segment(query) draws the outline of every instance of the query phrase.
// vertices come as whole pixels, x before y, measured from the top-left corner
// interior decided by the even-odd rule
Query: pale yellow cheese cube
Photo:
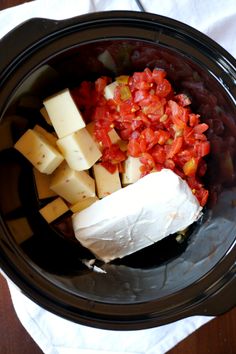
[[[86,127],[72,134],[58,140],[57,143],[58,147],[62,153],[71,169],[79,171],[83,170],[88,169],[101,157],[102,153],[98,148],[96,144],[86,129]]]
[[[58,218],[69,210],[69,209],[65,202],[59,197],[58,198],[49,203],[44,207],[39,210],[40,213],[47,222],[50,223]]]
[[[128,156],[124,163],[124,171],[122,174],[122,184],[125,185],[133,183],[140,179],[141,175],[141,173],[140,168],[142,164],[139,159],[134,157]]]
[[[84,171],[77,171],[73,170],[64,162],[54,173],[51,180],[50,187],[53,191],[70,203],[73,204],[77,202],[86,198],[95,196],[95,182],[93,178]]]
[[[20,244],[28,239],[33,236],[33,232],[31,228],[27,219],[28,218],[23,217],[19,218],[10,220],[7,221],[7,224],[17,244]]]
[[[33,130],[37,132],[46,138],[49,142],[50,143],[54,146],[58,146],[56,144],[57,138],[56,136],[51,133],[50,133],[40,126],[39,125],[35,125],[33,129]]]
[[[115,130],[114,128],[112,129],[108,132],[108,134],[111,140],[112,144],[116,144],[119,143],[120,139],[121,140],[119,136]]]
[[[52,125],[52,123],[45,107],[42,107],[40,110],[41,115],[42,115],[46,122],[50,125]]]
[[[96,196],[94,197],[90,197],[83,200],[79,201],[71,206],[70,209],[73,213],[76,213],[81,211],[88,207],[98,200],[99,200]]]
[[[101,53],[98,57],[98,59],[105,67],[114,72],[116,72],[117,66],[115,61],[108,50],[106,49],[105,51]]]
[[[56,193],[50,189],[50,185],[51,177],[50,175],[44,174],[40,172],[35,168],[33,169],[34,175],[35,183],[37,191],[38,197],[40,199],[44,199],[56,196]]]
[[[106,168],[105,168],[100,164],[95,164],[93,167],[93,171],[95,179],[96,184],[97,194],[99,198],[102,198],[120,189],[121,185],[118,168],[112,175]]]
[[[85,124],[81,114],[74,101],[70,93],[69,89],[66,89],[44,100],[43,103],[46,109],[53,126],[59,138],[62,138],[80,129],[85,127]]]
[[[50,174],[60,165],[64,158],[56,149],[53,145],[49,143],[47,139],[37,132],[33,130],[28,129],[15,144],[14,147],[26,157],[33,165],[36,168],[43,173]]]

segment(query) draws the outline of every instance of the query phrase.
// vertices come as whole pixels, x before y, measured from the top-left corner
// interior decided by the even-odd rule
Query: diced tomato
[[[97,121],[98,120],[105,119],[107,112],[107,108],[104,106],[100,106],[96,107],[94,112],[93,119]]]
[[[111,140],[108,134],[108,130],[107,130],[103,128],[99,128],[101,129],[94,130],[94,135],[96,139],[103,148],[108,147],[110,147],[112,144]]]
[[[194,136],[196,142],[198,140],[203,141],[207,141],[207,139],[206,135],[202,134],[195,133]]]
[[[110,80],[106,77],[100,77],[102,78],[98,78],[95,82],[95,88],[97,92],[103,94],[104,92],[104,90],[106,86]]]
[[[199,141],[201,142],[196,142],[194,146],[195,153],[197,157],[202,157],[208,155],[210,151],[210,145],[209,141]]]
[[[117,169],[117,165],[111,163],[107,161],[103,161],[102,163],[101,161],[101,165],[108,170],[111,174],[115,173],[115,172]]]
[[[140,168],[141,176],[148,174],[154,169],[159,172],[163,167],[171,169],[187,182],[201,205],[205,205],[208,197],[208,191],[204,189],[201,180],[207,170],[207,164],[204,158],[210,153],[210,144],[205,134],[209,125],[212,130],[214,120],[208,118],[207,124],[200,121],[200,116],[191,112],[190,105],[192,100],[184,93],[175,94],[171,84],[166,77],[166,71],[159,69],[151,70],[147,68],[142,72],[136,72],[132,75],[118,77],[119,83],[115,90],[113,99],[106,100],[104,96],[104,88],[112,79],[105,77],[101,77],[94,83],[83,81],[79,87],[71,91],[72,96],[86,121],[94,121],[94,136],[101,145],[102,151],[101,164],[109,171],[113,173],[118,169],[121,174],[124,170],[124,162],[128,155],[139,158],[142,164]],[[120,149],[118,144],[112,144],[109,134],[113,126],[121,139],[128,145],[126,153]],[[211,148],[217,149],[219,142]]]
[[[174,97],[178,104],[183,107],[187,106],[191,104],[191,101],[189,97],[185,94],[179,94]]]
[[[159,129],[155,131],[154,135],[156,139],[155,140],[158,144],[163,145],[167,142],[170,137],[171,136],[169,132],[161,129]]]
[[[139,139],[139,144],[141,152],[142,153],[147,151],[148,150],[147,146],[148,148],[147,140],[146,142],[145,138],[142,138],[142,135]]]
[[[149,151],[150,153],[153,157],[156,163],[163,164],[166,160],[166,153],[163,146],[161,146],[157,144],[158,145],[156,145]]]
[[[196,179],[196,176],[187,176],[187,182],[191,189],[194,190],[198,190],[202,188],[203,187],[201,183]]]
[[[161,83],[158,84],[156,90],[156,94],[160,97],[166,97],[171,93],[172,89],[171,85],[168,80],[164,79]]]
[[[112,163],[113,164],[117,164],[125,160],[126,158],[126,154],[120,148],[118,144],[112,144],[110,147],[106,148],[103,150],[102,159],[103,162],[107,161]]]
[[[205,132],[208,128],[208,125],[204,123],[200,123],[202,124],[198,124],[194,126],[193,130],[195,134],[201,134]]]
[[[193,127],[197,125],[198,123],[199,125],[199,117],[201,117],[197,114],[190,113],[189,116],[189,123],[190,127]]]
[[[131,135],[133,131],[132,127],[130,126],[131,127],[124,128],[118,132],[120,133],[119,134],[122,139],[123,140],[128,141],[131,136]]]
[[[141,136],[145,139],[148,144],[152,143],[155,137],[154,131],[150,128],[147,128],[143,130]]]
[[[144,71],[146,75],[147,80],[148,82],[152,82],[153,80],[153,76],[152,72],[149,68],[145,68]]]
[[[154,69],[152,74],[153,78],[156,83],[157,84],[161,84],[165,78],[166,76],[166,72],[164,70],[160,69]]]
[[[134,100],[135,103],[137,103],[141,101],[147,97],[147,91],[145,90],[139,90],[135,91],[133,100]]]
[[[171,159],[167,159],[164,164],[165,168],[167,168],[173,170],[175,169],[175,164],[173,160]]]
[[[178,153],[179,153],[182,148],[183,144],[183,138],[181,135],[180,137],[176,137],[173,141],[172,144],[169,145],[169,147],[167,147],[167,158],[172,158]]]
[[[141,153],[141,149],[139,144],[137,140],[138,139],[131,139],[130,141],[129,139],[128,146],[128,151],[127,149],[128,155],[129,155],[133,157],[139,157]]]
[[[146,152],[144,153],[142,153],[140,157],[140,161],[145,165],[148,165],[152,171],[153,168],[155,168],[155,163],[154,159],[152,155]]]
[[[195,193],[194,193],[199,202],[202,207],[205,206],[206,203],[208,199],[209,193],[209,191],[205,189],[203,187],[201,188],[200,189],[195,191]]]

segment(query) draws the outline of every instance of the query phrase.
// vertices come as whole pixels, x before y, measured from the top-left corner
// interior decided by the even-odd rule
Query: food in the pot
[[[103,166],[99,163],[98,163],[93,166],[93,173],[95,178],[96,184],[97,193],[99,198],[103,198],[107,196],[120,189],[121,185],[118,168],[114,173],[111,173]]]
[[[64,162],[53,174],[51,177],[50,188],[56,193],[60,196],[64,198],[68,203],[74,204],[86,198],[91,197],[95,197],[95,182],[93,178],[88,174],[84,171],[79,171],[73,170]]]
[[[50,223],[58,218],[69,210],[69,209],[67,205],[63,200],[63,199],[59,197],[49,203],[44,207],[39,210],[40,213],[47,222]]]
[[[33,129],[33,130],[37,132],[43,136],[55,147],[56,147],[57,137],[51,133],[50,133],[40,126],[39,125],[35,125]]]
[[[51,179],[50,175],[45,174],[40,172],[35,168],[33,168],[34,177],[35,181],[36,188],[39,200],[40,199],[45,199],[57,196],[57,195],[54,191],[50,189],[50,185]]]
[[[93,139],[91,137],[86,128],[83,128],[71,134],[57,140],[57,145],[64,157],[70,167],[71,168],[78,171],[86,170],[92,167],[97,160],[101,157],[101,153]]]
[[[101,77],[94,83],[84,81],[76,89],[66,89],[44,100],[45,109],[41,109],[41,113],[50,126],[50,132],[37,125],[22,136],[15,146],[38,170],[35,176],[39,199],[49,196],[48,186],[59,197],[46,205],[40,212],[47,222],[51,223],[69,210],[73,213],[73,225],[76,238],[100,259],[106,262],[128,255],[152,244],[169,235],[184,229],[200,218],[202,207],[207,203],[208,193],[201,182],[207,167],[204,157],[209,153],[210,146],[205,133],[208,128],[207,124],[200,122],[200,116],[190,110],[191,99],[183,93],[177,95],[167,78],[165,71],[157,69],[152,70],[146,69],[142,72],[120,76],[113,82],[108,77]],[[50,182],[43,179],[39,171],[50,175]],[[53,152],[56,157],[52,158]]]
[[[43,173],[50,174],[60,165],[64,158],[61,154],[44,136],[32,129],[28,129],[15,144],[14,147],[26,157],[33,165],[36,168]]]
[[[86,126],[80,112],[71,96],[69,89],[66,89],[48,98],[43,102],[49,116],[51,122],[59,138],[62,138],[77,131]]]
[[[114,259],[123,257],[137,251],[154,243],[169,235],[186,228],[200,217],[202,209],[187,183],[178,176],[172,171],[164,168],[162,171],[150,174],[142,178],[138,181],[96,202],[86,209],[74,215],[72,220],[76,238],[80,241],[80,243],[91,250],[98,259],[108,262]]]
[[[141,178],[141,173],[140,168],[142,165],[142,164],[138,158],[130,156],[128,156],[126,160],[124,162],[124,171],[122,174],[122,183],[123,185],[127,185],[135,182]]]
[[[90,134],[93,139],[96,143],[99,149],[102,150],[103,148],[101,144],[99,144],[99,143],[94,136],[94,128],[95,122],[90,122],[90,123],[86,125],[86,128]],[[115,130],[115,129],[112,128],[108,133],[108,135],[110,139],[112,144],[116,144],[122,141],[121,140],[121,139]]]
[[[31,238],[33,235],[33,231],[30,226],[28,221],[27,218],[23,217],[20,217],[15,219],[9,220],[7,221],[7,225],[8,227],[11,231],[14,238],[18,245],[19,244],[20,244]]]
[[[95,202],[99,200],[98,197],[94,196],[95,197],[89,197],[79,201],[76,203],[70,206],[70,210],[74,213],[75,213],[79,212],[85,209],[91,205]]]
[[[176,94],[173,87],[166,78],[166,71],[159,69],[151,70],[147,68],[142,72],[136,72],[132,75],[123,75],[116,78],[115,83],[106,77],[101,77],[94,83],[83,81],[79,87],[72,90],[72,95],[83,116],[86,123],[93,124],[93,133],[94,137],[101,147],[102,155],[100,162],[109,172],[114,173],[117,167],[120,173],[124,172],[124,161],[129,157],[138,158],[142,165],[140,167],[141,177],[153,171],[159,171],[164,167],[172,170],[187,182],[202,206],[206,204],[208,197],[208,191],[203,187],[202,178],[206,171],[207,167],[204,157],[209,153],[210,145],[205,133],[209,126],[200,121],[200,116],[190,110],[191,98],[183,93]],[[109,133],[114,129],[121,140],[114,144],[110,138]],[[126,144],[127,149],[121,148],[122,144]]]

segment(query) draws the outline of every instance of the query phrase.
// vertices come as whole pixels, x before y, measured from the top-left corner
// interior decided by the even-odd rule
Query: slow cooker
[[[148,13],[114,11],[86,15],[62,21],[35,18],[20,25],[3,38],[0,43],[1,58],[0,67],[0,161],[0,207],[1,215],[0,238],[0,266],[8,277],[31,299],[44,308],[62,317],[81,324],[100,328],[125,330],[147,328],[162,325],[191,315],[218,315],[235,306],[236,274],[236,127],[236,61],[231,55],[213,41],[193,28],[172,19]],[[99,265],[106,273],[94,272],[85,266],[83,260],[91,258],[90,252],[70,238],[70,226],[59,222],[55,225],[47,225],[38,214],[39,205],[34,186],[31,166],[13,150],[13,144],[25,130],[42,121],[39,111],[44,98],[66,87],[75,87],[83,80],[93,80],[102,75],[115,76],[142,70],[146,67],[165,69],[176,90],[188,93],[192,98],[193,108],[209,126],[208,137],[211,143],[211,152],[207,161],[208,169],[205,182],[210,191],[210,197],[201,219],[191,227],[187,236],[180,242],[172,235],[154,245],[118,261]],[[101,53],[106,59],[101,61]]]

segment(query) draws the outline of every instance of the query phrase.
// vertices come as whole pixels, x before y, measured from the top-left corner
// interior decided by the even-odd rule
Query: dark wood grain
[[[21,324],[17,317],[14,309],[12,303],[8,287],[6,282],[4,278],[0,274],[0,354],[19,354],[23,353],[28,354],[42,354],[42,351],[40,349],[29,335]]]
[[[174,348],[167,353],[170,354],[236,354],[236,307],[234,309],[210,322],[202,327],[180,343]],[[42,354],[42,352],[25,330],[16,316],[11,300],[7,284],[4,278],[0,274],[0,354],[19,354],[23,353],[38,354]],[[26,0],[0,0],[0,10],[27,2]]]
[[[0,0],[0,10],[2,10],[6,8],[22,4],[26,2],[28,2],[31,0]]]

